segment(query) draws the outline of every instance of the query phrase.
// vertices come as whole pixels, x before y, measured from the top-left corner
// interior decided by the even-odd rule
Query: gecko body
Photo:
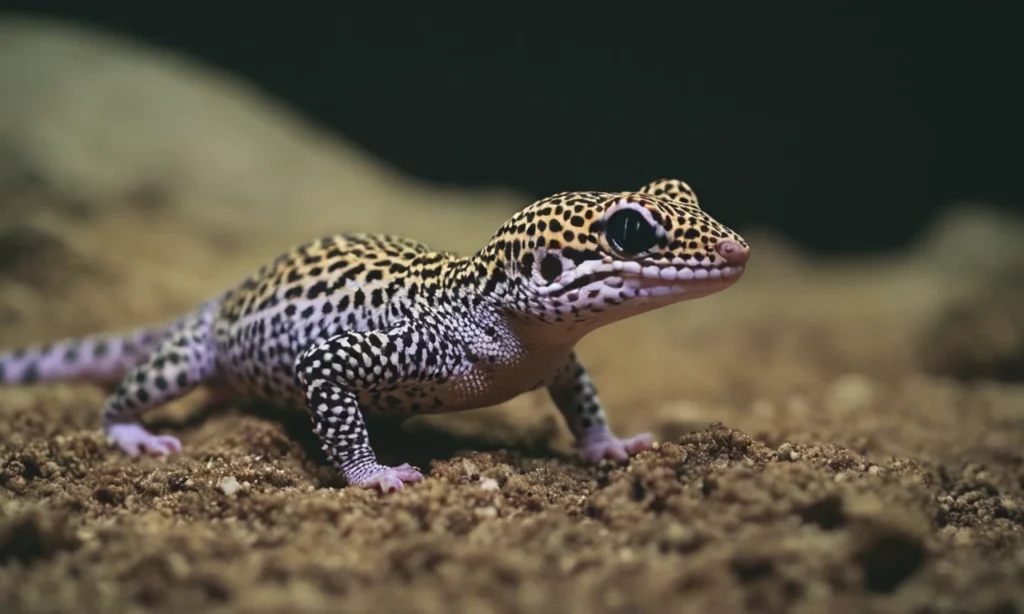
[[[147,411],[207,385],[279,404],[307,406],[326,454],[350,484],[392,491],[424,477],[412,466],[388,467],[377,462],[363,418],[367,412],[422,413],[463,410],[498,404],[530,390],[545,386],[588,461],[622,460],[652,446],[648,433],[622,440],[611,433],[597,390],[573,348],[582,337],[599,327],[676,302],[709,295],[732,285],[742,274],[750,251],[743,238],[702,211],[692,190],[683,181],[663,179],[629,192],[563,192],[538,201],[510,217],[479,252],[467,256],[435,251],[420,243],[391,235],[351,234],[321,238],[286,252],[231,289],[170,323],[122,334],[98,335],[0,353],[0,382],[13,383],[60,380],[91,380],[118,384],[103,408],[103,428],[110,439],[128,455],[178,453],[182,447],[175,437],[147,432],[140,420]]]

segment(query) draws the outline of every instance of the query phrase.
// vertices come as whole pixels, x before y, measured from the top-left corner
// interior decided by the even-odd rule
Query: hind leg
[[[122,451],[133,457],[143,454],[163,455],[181,452],[181,444],[175,437],[151,434],[138,421],[145,412],[182,397],[213,378],[216,371],[216,357],[212,342],[211,314],[200,313],[193,317],[179,330],[165,340],[140,364],[129,370],[117,389],[108,399],[103,411],[103,424],[105,432]]]

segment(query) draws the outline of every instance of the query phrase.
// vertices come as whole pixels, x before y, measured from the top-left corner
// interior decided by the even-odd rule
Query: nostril
[[[718,243],[717,248],[719,254],[731,264],[742,264],[746,262],[748,256],[749,250],[736,241],[732,240],[723,240]]]

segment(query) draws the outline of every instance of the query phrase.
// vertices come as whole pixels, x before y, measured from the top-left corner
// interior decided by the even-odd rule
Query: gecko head
[[[749,253],[748,245],[738,234],[702,211],[691,188],[682,181],[666,179],[649,183],[637,191],[617,193],[591,192],[564,192],[534,203],[507,222],[492,242],[500,242],[498,253],[508,277],[520,280],[516,309],[525,317],[535,316],[542,321],[604,324],[676,302],[702,297],[721,291],[736,282],[743,274]]]

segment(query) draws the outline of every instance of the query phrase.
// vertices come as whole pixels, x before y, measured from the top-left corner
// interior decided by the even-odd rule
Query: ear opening
[[[681,203],[693,206],[700,207],[697,198],[690,186],[681,180],[675,179],[660,179],[648,183],[641,187],[639,192],[666,197]]]

